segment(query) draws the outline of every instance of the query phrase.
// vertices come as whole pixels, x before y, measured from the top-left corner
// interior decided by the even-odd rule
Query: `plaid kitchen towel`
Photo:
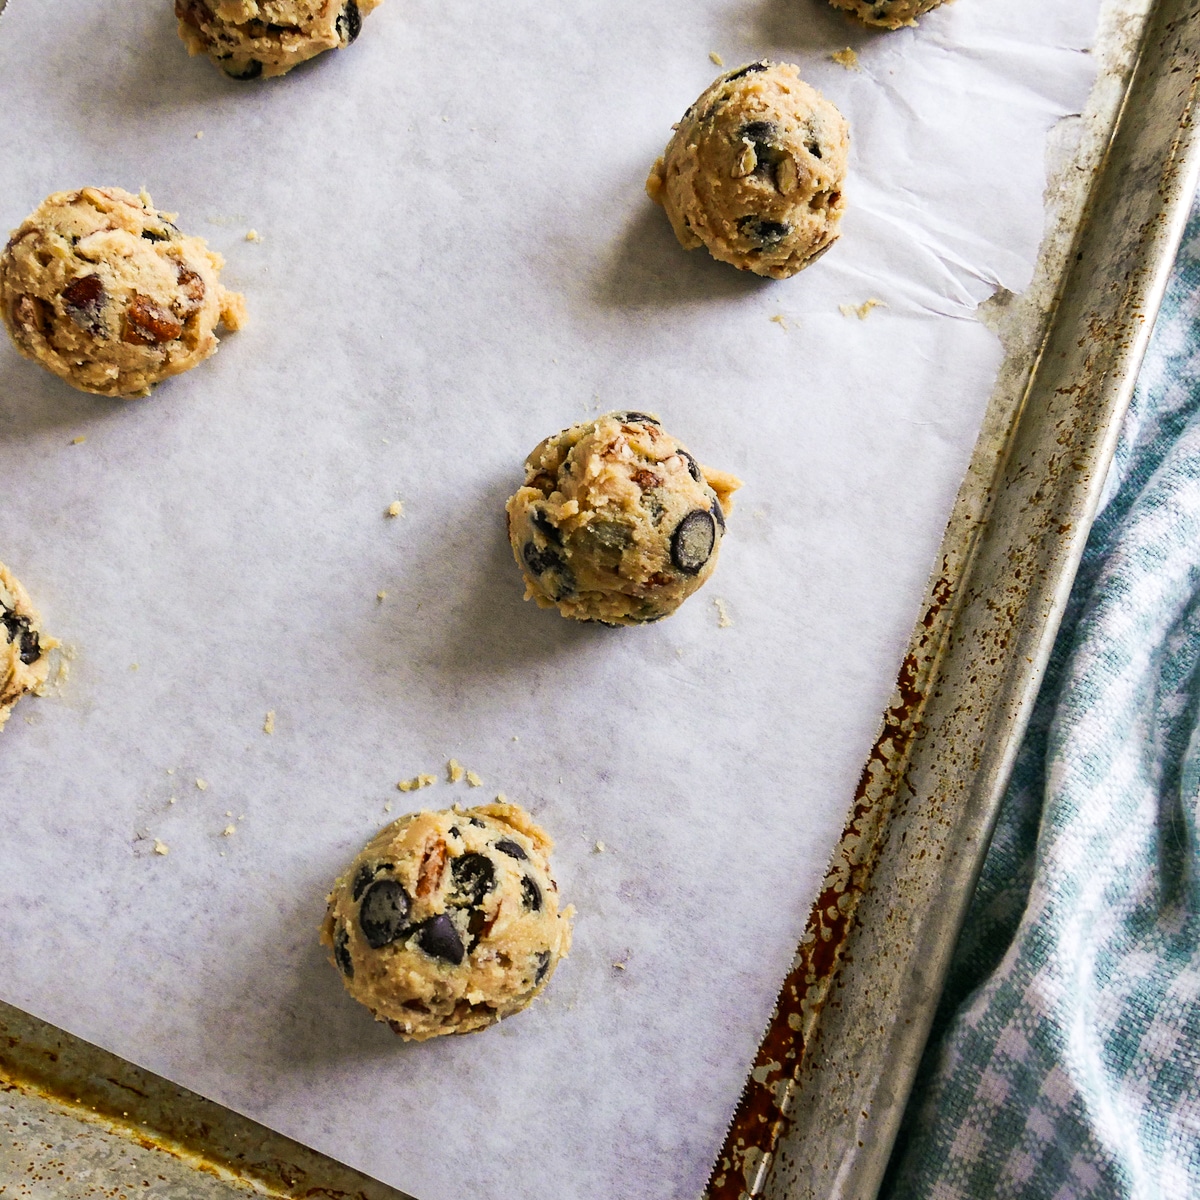
[[[1200,642],[1200,206],[1194,209],[1060,633],[999,819],[882,1194],[890,1200],[1101,1200],[1196,1200],[1200,1195]]]

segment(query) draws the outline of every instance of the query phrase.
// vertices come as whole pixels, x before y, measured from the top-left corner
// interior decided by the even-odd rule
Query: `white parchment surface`
[[[995,289],[1027,286],[1042,226],[1045,131],[1086,100],[1097,0],[959,0],[899,34],[869,34],[817,0],[386,1],[353,46],[279,79],[239,85],[182,51],[168,0],[11,0],[0,24],[0,229],[14,228],[48,192],[91,184],[141,188],[229,259],[225,282],[245,292],[252,321],[209,362],[139,402],[82,396],[0,345],[0,554],[38,600],[48,629],[77,651],[60,695],[23,701],[0,741],[0,996],[427,1200],[684,1198],[701,1190],[876,732],[1000,358],[973,309]],[[368,836],[409,807],[490,800],[499,790],[527,805],[557,839],[556,878],[578,911],[574,952],[533,1009],[481,1035],[406,1046],[349,999],[315,941],[326,888]],[[572,624],[523,602],[501,510],[534,443],[575,420],[616,406],[654,410],[700,459],[744,478],[714,580],[667,623],[622,631]],[[641,186],[674,121],[717,72],[710,51],[732,66],[762,56],[795,61],[851,121],[852,166],[843,241],[791,282],[765,282],[681,249]],[[483,790],[444,782],[449,755],[482,775]],[[437,786],[406,797],[396,781],[436,771]],[[837,309],[872,298],[886,302],[862,321]],[[830,61],[847,44],[857,48],[861,71]]]

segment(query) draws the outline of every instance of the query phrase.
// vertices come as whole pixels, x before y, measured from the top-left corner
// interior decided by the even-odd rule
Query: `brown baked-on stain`
[[[863,769],[850,815],[832,859],[822,890],[811,908],[805,933],[780,992],[704,1195],[704,1200],[742,1200],[750,1194],[752,1178],[773,1153],[790,1123],[788,1109],[794,1083],[804,1063],[805,1050],[831,989],[834,975],[855,922],[858,902],[868,885],[886,839],[881,835],[907,765],[909,746],[922,728],[919,718],[926,699],[921,675],[928,656],[925,638],[904,660],[896,684],[897,700],[886,712],[882,728]],[[946,559],[943,572],[931,590],[931,601],[920,623],[931,632],[954,595]]]

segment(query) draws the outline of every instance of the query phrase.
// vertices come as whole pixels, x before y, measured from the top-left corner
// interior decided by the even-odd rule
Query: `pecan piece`
[[[416,887],[416,896],[421,897],[428,896],[436,890],[440,885],[447,854],[446,844],[439,840],[426,849],[422,862]]]
[[[18,297],[13,307],[13,321],[25,334],[36,334],[44,337],[48,335],[50,325],[48,307],[44,301],[39,298],[25,294]]]
[[[125,313],[125,323],[121,341],[136,345],[158,345],[177,338],[183,330],[183,324],[171,313],[140,293],[135,293]]]
[[[206,292],[205,284],[201,276],[187,267],[182,263],[177,263],[177,270],[178,281],[183,297],[178,305],[185,314],[195,311],[203,302]]]

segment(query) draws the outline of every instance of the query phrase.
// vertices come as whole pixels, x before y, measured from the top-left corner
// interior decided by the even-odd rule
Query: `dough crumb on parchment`
[[[848,304],[839,304],[839,310],[844,317],[856,316],[861,320],[865,320],[876,307],[889,307],[885,302],[877,298],[870,298],[858,305]]]
[[[418,790],[433,785],[436,781],[435,776],[431,774],[423,773],[410,779],[401,781],[396,784],[397,789],[403,792],[408,792]]]
[[[263,732],[267,734],[273,734],[275,730],[275,721],[276,715],[275,710],[268,710],[265,717],[263,725]]]
[[[721,598],[714,598],[714,604],[718,619],[717,623],[719,628],[727,628],[732,627],[734,623],[727,610],[726,602]]]
[[[389,518],[396,518],[404,515],[404,507],[403,502],[399,500],[392,501],[385,511],[385,516]]]
[[[857,71],[861,71],[858,55],[852,47],[846,47],[845,49],[832,53],[830,57],[834,61],[848,70]]]

